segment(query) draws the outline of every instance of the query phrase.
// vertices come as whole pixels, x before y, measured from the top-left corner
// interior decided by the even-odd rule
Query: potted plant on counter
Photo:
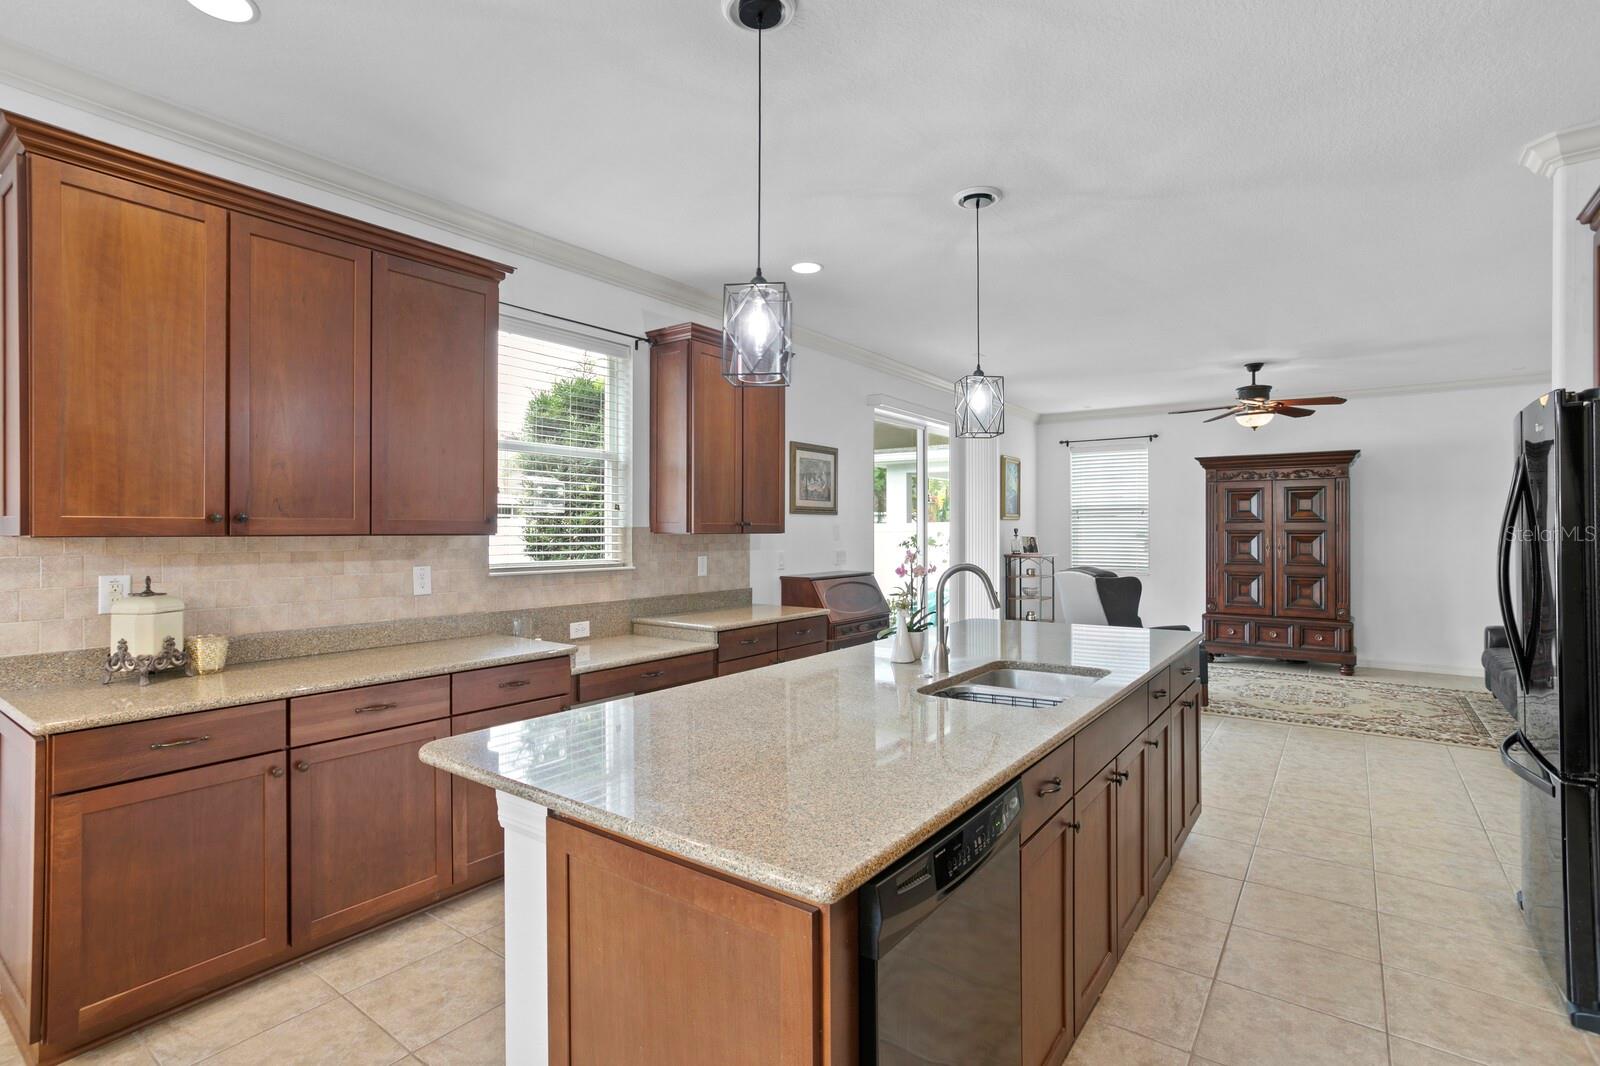
[[[893,634],[896,641],[891,653],[891,661],[905,663],[919,660],[924,654],[926,631],[934,619],[927,605],[927,580],[938,568],[923,561],[916,537],[912,536],[900,544],[905,550],[905,558],[893,573],[905,582],[893,591],[889,599],[894,625],[880,634],[880,638]]]

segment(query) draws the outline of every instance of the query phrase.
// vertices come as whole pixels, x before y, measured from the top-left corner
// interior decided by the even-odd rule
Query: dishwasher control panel
[[[937,888],[942,888],[959,879],[967,870],[984,857],[1020,814],[1020,796],[1016,789],[1007,789],[977,815],[967,820],[960,830],[941,841],[931,853],[929,866]]]

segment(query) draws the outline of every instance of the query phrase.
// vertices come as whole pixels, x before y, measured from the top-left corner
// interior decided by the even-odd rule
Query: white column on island
[[[505,941],[506,1061],[524,1066],[547,1066],[549,1059],[547,865],[547,808],[501,791],[497,795],[498,818],[505,831]]]

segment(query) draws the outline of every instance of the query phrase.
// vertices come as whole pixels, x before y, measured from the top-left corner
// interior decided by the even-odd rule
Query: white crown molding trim
[[[1564,166],[1600,158],[1600,123],[1576,127],[1548,134],[1526,145],[1520,155],[1521,165],[1539,176],[1549,178]]]
[[[693,286],[549,236],[470,207],[432,197],[258,133],[237,127],[195,110],[126,89],[86,71],[6,42],[0,42],[0,83],[210,155],[216,156],[477,242],[491,249],[512,253],[691,311],[712,320],[721,318],[721,298]],[[953,389],[953,381],[891,357],[811,329],[796,329],[796,343],[930,388]]]
[[[1549,389],[1551,385],[1549,376],[1542,374],[1519,375],[1458,381],[1426,382],[1341,391],[1347,398],[1352,399],[1485,389],[1518,385],[1531,385]],[[1176,399],[1159,404],[1130,406],[1083,411],[1046,413],[1038,417],[1038,425],[1094,421],[1127,417],[1170,414],[1171,407],[1218,401],[1216,396],[1199,398]]]

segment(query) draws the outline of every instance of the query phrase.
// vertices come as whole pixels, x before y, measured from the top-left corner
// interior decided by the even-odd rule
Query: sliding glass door
[[[926,606],[931,612],[936,578],[950,563],[951,519],[950,426],[880,410],[874,416],[873,490],[874,498],[874,575],[887,596],[894,600],[898,592],[905,595],[911,603]],[[928,571],[920,579],[916,568]]]

